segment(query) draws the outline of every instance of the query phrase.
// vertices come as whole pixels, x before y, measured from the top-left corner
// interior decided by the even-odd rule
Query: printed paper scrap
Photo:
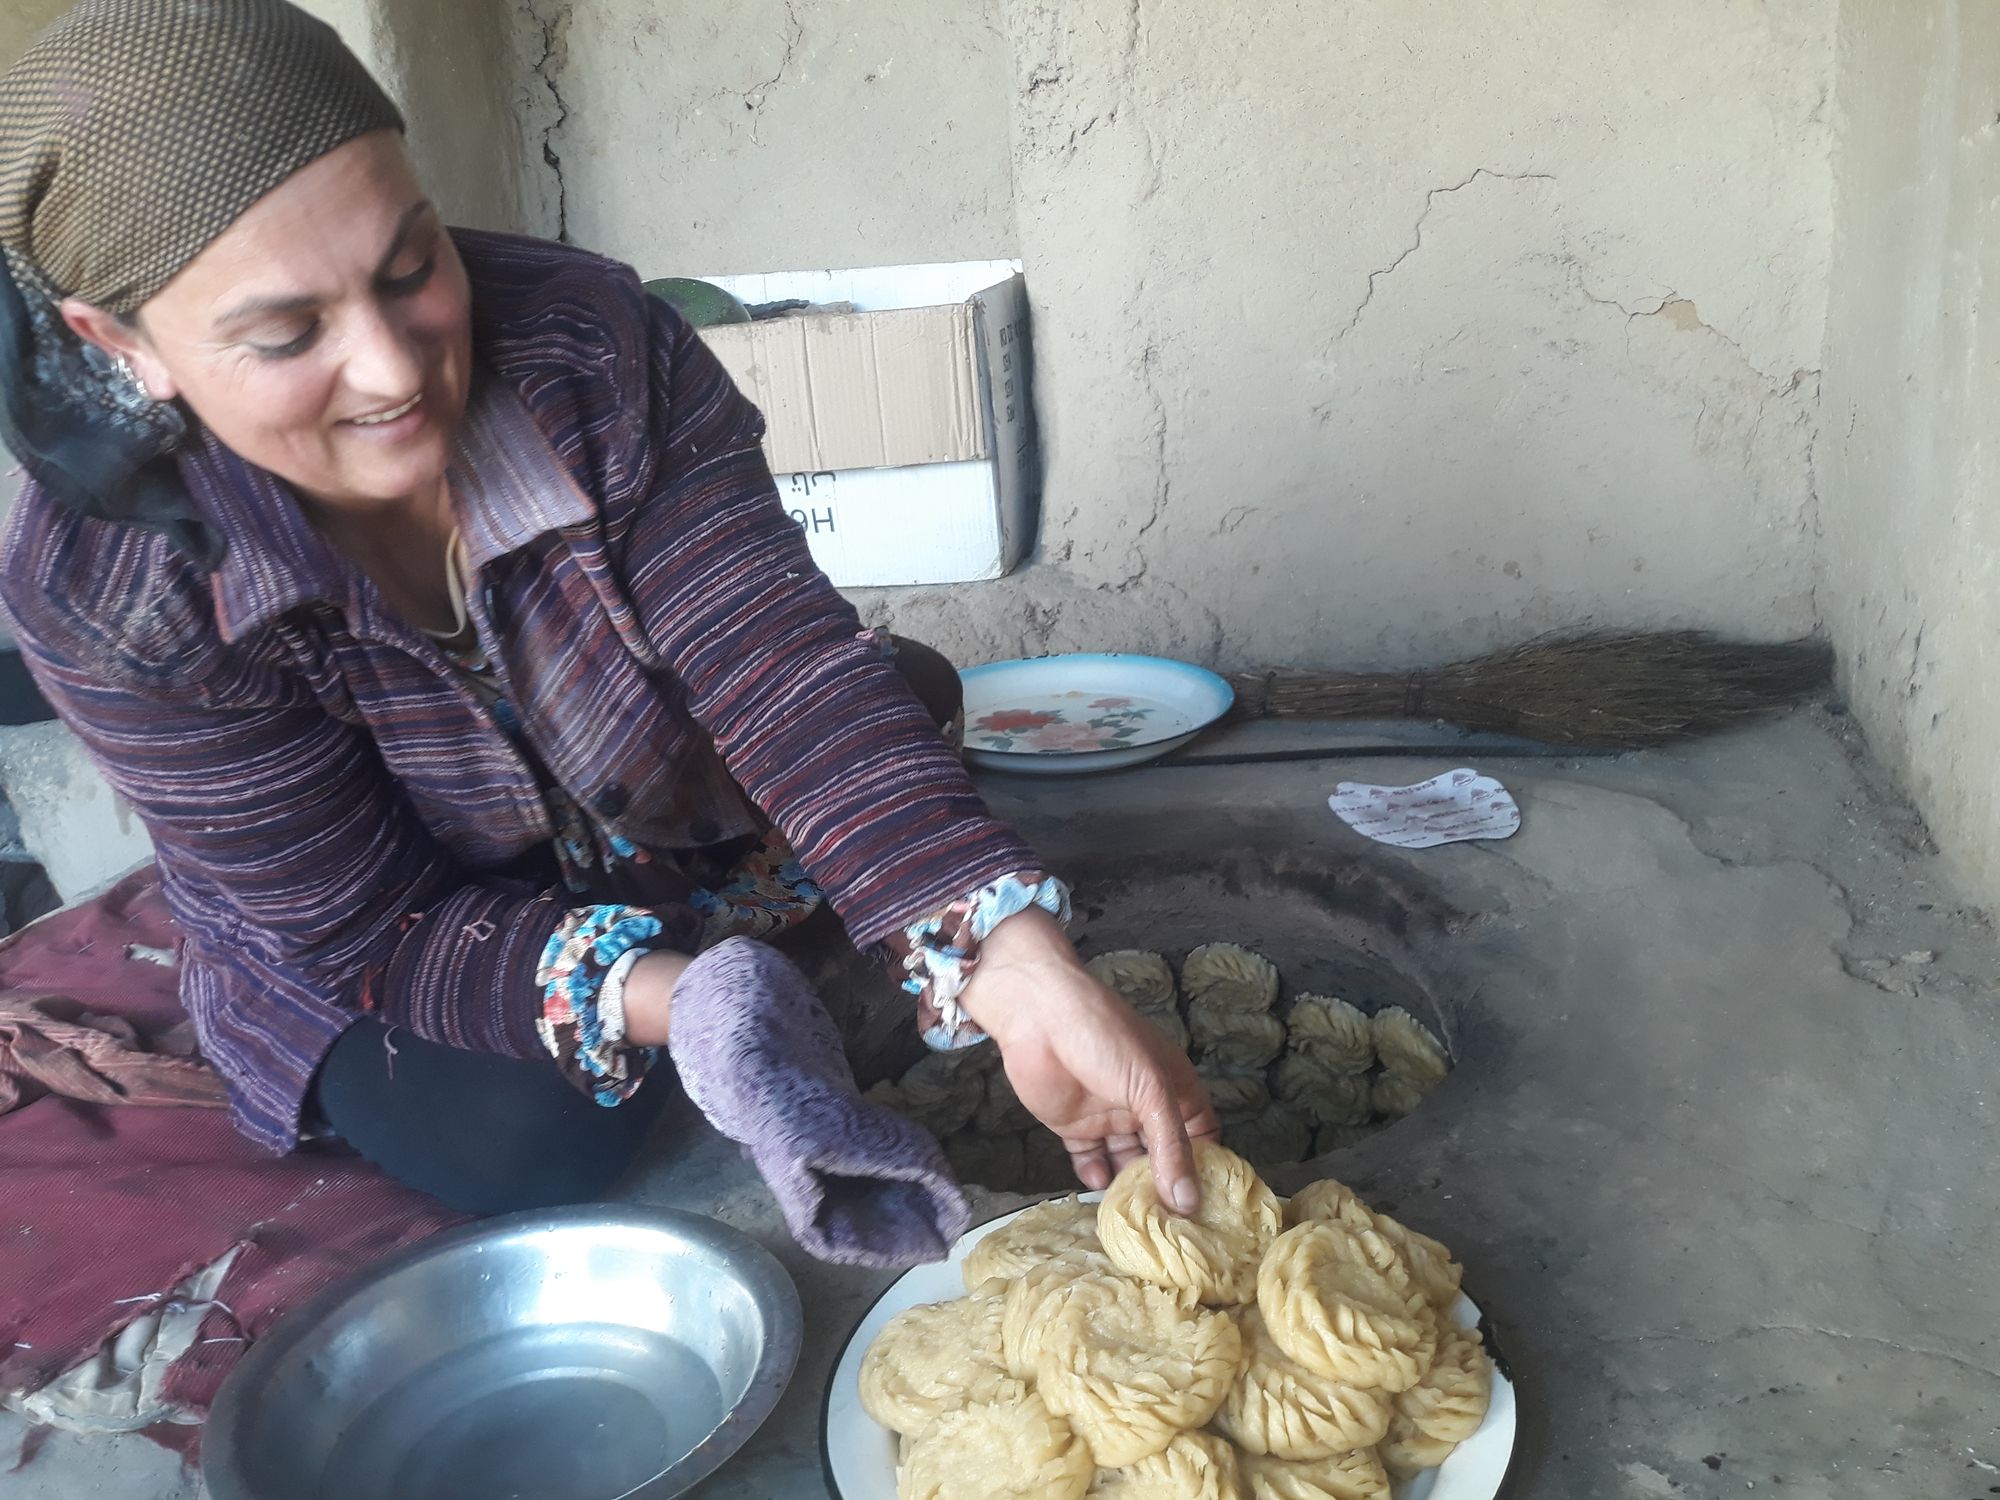
[[[1412,786],[1386,786],[1341,782],[1328,803],[1342,821],[1369,840],[1417,850],[1460,841],[1507,838],[1519,830],[1521,819],[1518,805],[1503,784],[1470,768],[1460,768]]]

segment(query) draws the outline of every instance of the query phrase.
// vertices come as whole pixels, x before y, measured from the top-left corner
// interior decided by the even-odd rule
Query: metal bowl
[[[690,1214],[595,1205],[489,1220],[424,1242],[334,1289],[283,1320],[230,1374],[213,1409],[203,1443],[203,1476],[213,1500],[657,1500],[681,1494],[722,1464],[768,1416],[794,1371],[803,1321],[796,1289],[771,1255],[735,1230]]]

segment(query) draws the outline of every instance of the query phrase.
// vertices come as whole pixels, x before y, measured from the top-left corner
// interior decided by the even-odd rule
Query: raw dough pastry
[[[983,1069],[973,1058],[973,1053],[989,1049],[973,1048],[949,1052],[930,1052],[906,1071],[895,1087],[903,1099],[902,1111],[941,1139],[969,1124],[984,1098]]]
[[[1260,1268],[1258,1302],[1273,1338],[1290,1358],[1318,1373],[1355,1385],[1403,1391],[1418,1383],[1434,1356],[1437,1338],[1435,1315],[1413,1284],[1399,1253],[1371,1229],[1356,1233],[1337,1223],[1314,1219],[1286,1232],[1272,1245]]]
[[[1286,1030],[1277,1018],[1263,1012],[1231,1009],[1199,1002],[1189,1008],[1189,1028],[1201,1060],[1213,1068],[1245,1070],[1265,1067],[1283,1051]]]
[[[1004,1299],[997,1291],[908,1309],[891,1320],[866,1353],[858,1376],[860,1401],[867,1414],[884,1426],[907,1436],[920,1436],[942,1413],[1019,1388],[1021,1383],[1009,1376],[1002,1359],[1001,1330]]]
[[[1371,1091],[1371,1105],[1377,1115],[1392,1120],[1406,1117],[1418,1107],[1428,1092],[1428,1088],[1394,1072],[1384,1072],[1374,1078]]]
[[[1269,960],[1241,946],[1229,943],[1210,943],[1192,951],[1182,966],[1181,984],[1191,1003],[1252,1012],[1268,1012],[1278,997],[1279,972]]]
[[[1073,1195],[1031,1206],[1002,1227],[985,1235],[964,1259],[962,1270],[968,1290],[994,1277],[1011,1282],[1027,1274],[1034,1267],[1074,1250],[1102,1254],[1096,1230],[1097,1205],[1083,1202]]]
[[[1317,1220],[1338,1224],[1357,1231],[1374,1228],[1374,1215],[1355,1193],[1338,1181],[1329,1177],[1313,1183],[1293,1195],[1285,1206],[1285,1222],[1289,1228]]]
[[[1249,1453],[1298,1460],[1331,1458],[1375,1445],[1386,1433],[1391,1415],[1390,1399],[1382,1392],[1362,1389],[1317,1374],[1292,1361],[1276,1344],[1256,1307],[1250,1306],[1237,1313],[1247,1353],[1245,1367],[1214,1417],[1212,1427]]]
[[[1288,1017],[1288,1032],[1293,1048],[1316,1056],[1337,1071],[1355,1075],[1366,1073],[1377,1059],[1371,1024],[1367,1015],[1349,1002],[1335,997],[1306,994],[1296,997]]]
[[[1000,1400],[972,1405],[939,1417],[930,1430],[911,1444],[898,1476],[897,1500],[1081,1500],[1095,1471],[1089,1450],[1066,1421],[1050,1412],[1040,1397],[1017,1386]]]
[[[1399,1478],[1407,1478],[1421,1471],[1441,1466],[1456,1447],[1456,1443],[1430,1437],[1399,1412],[1392,1417],[1389,1433],[1376,1451],[1387,1473]]]
[[[1492,1371],[1477,1332],[1449,1326],[1441,1333],[1434,1362],[1418,1384],[1395,1397],[1395,1412],[1425,1437],[1455,1445],[1474,1435],[1483,1421],[1490,1401]]]
[[[1317,1219],[1337,1223],[1358,1234],[1372,1229],[1398,1251],[1414,1287],[1435,1307],[1446,1310],[1457,1300],[1463,1270],[1444,1245],[1386,1215],[1374,1213],[1349,1189],[1330,1177],[1308,1186],[1290,1199],[1286,1207],[1286,1225],[1293,1226]]]
[[[1101,1470],[1088,1494],[1101,1500],[1242,1500],[1237,1454],[1227,1442],[1207,1432],[1184,1432],[1173,1438],[1166,1448],[1125,1468]]]
[[[1267,1457],[1246,1456],[1240,1461],[1248,1500],[1389,1500],[1390,1487],[1387,1473],[1373,1451],[1365,1449],[1332,1458],[1305,1462],[1293,1462]]]
[[[987,1134],[974,1129],[965,1129],[950,1136],[941,1143],[954,1174],[963,1182],[1009,1191],[1016,1190],[1024,1175],[1024,1149],[1020,1134]]]
[[[1374,1214],[1373,1227],[1402,1252],[1417,1288],[1433,1306],[1441,1310],[1450,1308],[1458,1299],[1463,1269],[1443,1244],[1406,1226],[1387,1215]]]
[[[1206,1304],[1241,1304],[1257,1296],[1258,1264],[1283,1224],[1281,1203],[1240,1155],[1205,1140],[1193,1146],[1202,1202],[1195,1216],[1177,1216],[1161,1205],[1150,1159],[1143,1156],[1125,1166],[1108,1190],[1099,1208],[1098,1234],[1106,1254],[1123,1273],[1166,1287],[1185,1288]]]
[[[1304,1159],[1311,1151],[1311,1129],[1302,1115],[1286,1104],[1272,1103],[1253,1120],[1224,1128],[1229,1144],[1261,1171],[1276,1167],[1294,1164]]]
[[[1101,1468],[1119,1468],[1164,1449],[1178,1432],[1206,1424],[1234,1381],[1242,1361],[1241,1335],[1225,1313],[1190,1308],[1176,1293],[1141,1281],[1105,1279],[1064,1299],[1043,1337],[1036,1365],[1036,1386],[1051,1410],[1068,1418]]]
[[[1087,961],[1084,967],[1098,980],[1124,997],[1136,1008],[1143,1011],[1171,1011],[1177,1006],[1178,992],[1172,968],[1163,956],[1151,951],[1128,949],[1100,954]]]
[[[1010,1375],[1030,1382],[1035,1377],[1043,1337],[1056,1313],[1073,1294],[1105,1298],[1112,1294],[1093,1290],[1099,1283],[1116,1279],[1116,1273],[1101,1251],[1075,1249],[1034,1267],[1007,1288],[1002,1314],[1001,1343],[1003,1361]],[[1187,1306],[1193,1307],[1192,1297],[1184,1299]]]
[[[1219,1120],[1225,1124],[1240,1123],[1256,1118],[1270,1104],[1272,1096],[1262,1072],[1235,1072],[1205,1069],[1197,1069]]]
[[[1339,1070],[1315,1050],[1297,1049],[1280,1061],[1275,1072],[1274,1091],[1279,1098],[1302,1109],[1317,1125],[1351,1125],[1365,1122],[1371,1114],[1371,1091],[1368,1078]]]
[[[972,1127],[981,1132],[992,1134],[1017,1133],[1038,1124],[1033,1115],[1021,1104],[1003,1068],[994,1068],[986,1074],[983,1086],[983,1098],[973,1117]]]
[[[1450,1071],[1450,1062],[1442,1046],[1430,1030],[1403,1007],[1389,1007],[1373,1015],[1371,1026],[1376,1050],[1386,1071],[1402,1075],[1414,1083],[1428,1087],[1440,1082]]]

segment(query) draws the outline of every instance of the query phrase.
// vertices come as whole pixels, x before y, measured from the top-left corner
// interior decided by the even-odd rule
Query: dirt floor
[[[1138,772],[1084,782],[988,780],[992,800],[1078,880],[1084,942],[1184,948],[1215,936],[1263,945],[1293,980],[1426,1007],[1457,1057],[1454,1074],[1407,1122],[1316,1164],[1456,1249],[1518,1381],[1524,1423],[1512,1494],[1546,1500],[1714,1496],[1766,1489],[1805,1500],[1977,1500],[2000,1490],[2000,1276],[1992,1270],[1991,1229],[2000,1216],[1996,943],[1985,921],[1956,898],[1920,824],[1856,751],[1845,720],[1812,713],[1673,752],[1579,761],[1468,753]],[[840,1342],[884,1278],[814,1266],[789,1247],[757,1186],[723,1144],[679,1117],[621,1197],[712,1211],[770,1243],[801,1283],[812,1326],[794,1390],[744,1455],[699,1492],[708,1497],[822,1497],[816,1430],[824,1382]],[[1323,801],[1337,780],[1410,782],[1465,762],[1502,777],[1521,801],[1524,828],[1512,841],[1403,854],[1367,844],[1337,823]],[[0,1473],[0,1496],[164,1500],[200,1491],[144,1439],[57,1436],[20,1473]]]

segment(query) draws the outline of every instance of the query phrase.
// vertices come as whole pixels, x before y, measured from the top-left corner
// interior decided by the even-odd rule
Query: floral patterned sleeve
[[[660,1048],[627,1046],[622,993],[631,968],[665,930],[660,915],[640,907],[598,905],[570,910],[549,939],[536,977],[544,990],[543,1013],[536,1023],[544,1045],[600,1106],[617,1106],[634,1093],[658,1058]]]
[[[981,944],[1001,921],[1029,909],[1042,909],[1067,925],[1071,915],[1070,892],[1063,882],[1043,872],[1022,872],[994,881],[911,925],[888,945],[904,976],[903,988],[917,1000],[919,1028],[927,1045],[936,1050],[957,1050],[988,1039],[964,1010],[959,999],[977,966]]]

